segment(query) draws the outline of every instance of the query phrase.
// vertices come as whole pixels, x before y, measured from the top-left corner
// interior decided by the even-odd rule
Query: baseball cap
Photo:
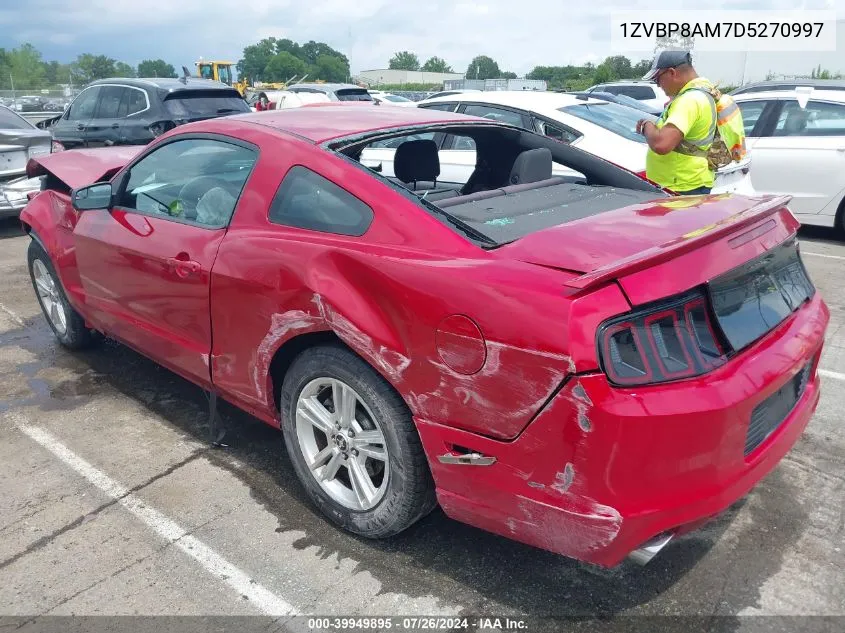
[[[692,64],[691,56],[688,50],[677,50],[665,49],[656,54],[651,67],[647,74],[643,76],[643,80],[651,80],[657,75],[660,70],[677,66],[686,63]]]

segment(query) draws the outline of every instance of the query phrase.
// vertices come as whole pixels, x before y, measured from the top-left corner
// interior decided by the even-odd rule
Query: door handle
[[[201,266],[198,262],[177,257],[175,258],[167,258],[166,261],[169,270],[175,272],[177,276],[184,278],[197,273],[201,270]]]
[[[82,124],[77,124],[76,129],[80,131],[84,130],[86,129],[84,125]]]
[[[111,125],[112,130],[113,129],[118,129],[120,127],[119,124],[115,123]]]

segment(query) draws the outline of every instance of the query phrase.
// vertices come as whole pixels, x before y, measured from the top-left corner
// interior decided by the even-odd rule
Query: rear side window
[[[780,116],[774,132],[774,136],[845,136],[845,104],[828,103],[816,101],[809,101],[805,108],[801,108],[798,102],[793,100],[786,103]]]
[[[120,117],[124,117],[139,113],[147,109],[148,105],[147,100],[146,93],[139,89],[128,87],[124,93],[123,99],[121,103],[118,115]]]
[[[426,104],[418,105],[419,108],[436,110],[443,111],[454,111],[456,104],[454,101],[449,103],[440,103]]]
[[[338,89],[335,93],[339,101],[373,101],[372,97],[366,89],[362,88],[350,88],[348,89]]]
[[[657,121],[656,117],[650,116],[646,113],[629,107],[614,103],[601,103],[599,104],[588,104],[565,106],[558,110],[562,112],[590,122],[630,140],[645,143],[644,137],[636,133],[636,125],[638,120],[642,118]]]
[[[656,98],[654,91],[651,87],[645,86],[613,86],[608,87],[607,91],[613,94],[627,96],[637,100],[648,100]]]
[[[520,127],[526,127],[524,123],[522,115],[516,112],[509,110],[486,105],[467,105],[463,114],[485,118],[506,123]]]
[[[164,108],[174,119],[186,119],[221,116],[235,113],[250,112],[250,108],[246,102],[236,91],[231,92],[230,91],[179,91],[168,96],[164,102]]]
[[[272,201],[269,212],[269,220],[276,224],[328,233],[352,236],[362,236],[372,223],[373,212],[370,207],[339,186],[307,168],[297,165],[288,172]]]
[[[34,126],[24,119],[5,107],[0,107],[0,129],[34,129]]]

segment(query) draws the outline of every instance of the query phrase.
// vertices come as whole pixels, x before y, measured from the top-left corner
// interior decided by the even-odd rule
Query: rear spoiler
[[[652,247],[630,256],[620,259],[564,282],[565,286],[577,290],[585,290],[622,276],[638,272],[650,267],[667,261],[707,244],[712,243],[743,228],[753,225],[783,209],[792,199],[791,194],[768,198],[735,215],[677,238],[672,241]],[[746,238],[753,239],[757,235],[753,235]]]

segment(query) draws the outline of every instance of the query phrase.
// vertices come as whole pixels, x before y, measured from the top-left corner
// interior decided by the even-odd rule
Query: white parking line
[[[0,311],[5,313],[17,324],[23,327],[26,326],[25,322],[14,312],[1,303],[0,304]]]
[[[841,256],[824,254],[805,251],[801,251],[801,255],[808,255],[818,257],[834,259],[841,260],[845,260],[845,256]]]
[[[246,573],[231,563],[175,522],[134,495],[124,486],[96,468],[74,453],[51,434],[43,429],[29,425],[19,414],[10,413],[19,429],[33,440],[46,449],[109,497],[125,508],[163,538],[197,561],[207,572],[226,583],[237,592],[238,596],[247,596],[253,605],[265,614],[275,616],[298,615],[296,609],[284,599],[251,579]]]
[[[838,380],[845,381],[845,374],[822,369],[819,369],[818,372],[820,375]]]

